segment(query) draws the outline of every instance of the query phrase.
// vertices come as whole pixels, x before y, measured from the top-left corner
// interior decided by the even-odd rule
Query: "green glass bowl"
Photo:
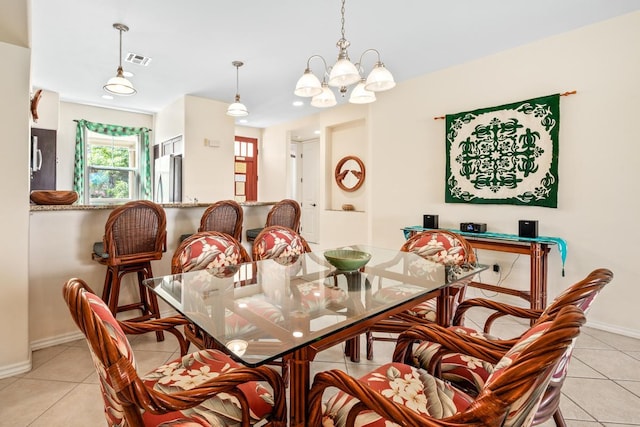
[[[370,253],[354,250],[341,249],[343,250],[333,250],[325,251],[324,254],[325,259],[333,266],[339,270],[344,271],[355,271],[367,264],[371,257]]]

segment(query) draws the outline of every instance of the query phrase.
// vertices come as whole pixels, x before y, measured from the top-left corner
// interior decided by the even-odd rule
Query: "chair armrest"
[[[439,344],[440,346],[427,369],[431,374],[439,376],[440,359],[444,355],[450,353],[460,353],[478,358],[494,364],[498,362],[507,351],[511,348],[513,344],[507,345],[500,341],[496,342],[457,333],[450,329],[434,324],[428,325],[416,325],[399,335],[393,357],[393,362],[412,364],[412,346],[417,341],[427,341]]]
[[[487,318],[486,322],[483,328],[485,333],[489,333],[491,327],[494,321],[499,318],[507,315],[527,319],[538,319],[542,314],[542,310],[530,309],[511,305],[482,298],[475,298],[463,301],[458,306],[455,313],[452,324],[455,325],[461,325],[467,310],[473,307],[480,307],[487,308],[496,312]]]
[[[125,400],[131,401],[135,405],[140,405],[146,410],[156,413],[163,413],[191,408],[220,393],[228,393],[238,398],[244,413],[248,414],[248,404],[238,386],[251,381],[267,382],[272,390],[274,402],[272,417],[274,427],[285,427],[287,414],[285,387],[282,377],[274,370],[265,366],[254,368],[238,368],[218,376],[191,389],[167,394],[161,392],[145,386],[141,379],[138,379],[139,383],[131,386],[138,388],[138,397],[132,401],[127,390],[122,390]],[[147,395],[140,399],[139,391],[143,392]]]
[[[183,356],[187,353],[190,343],[186,340],[181,332],[175,328],[178,326],[191,323],[190,321],[182,316],[178,315],[178,316],[167,317],[159,319],[154,319],[143,321],[117,321],[125,334],[130,334],[134,335],[160,331],[165,331],[170,333],[175,336],[179,343],[181,356]]]

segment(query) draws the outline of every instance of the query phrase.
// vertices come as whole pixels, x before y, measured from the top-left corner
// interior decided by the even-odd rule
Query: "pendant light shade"
[[[337,103],[334,93],[329,88],[326,82],[322,82],[322,92],[319,94],[313,97],[310,104],[315,107],[321,108],[325,108],[335,106]]]
[[[130,81],[124,77],[122,65],[122,33],[128,31],[129,29],[125,24],[116,23],[112,26],[119,31],[119,64],[116,76],[109,79],[107,83],[103,87],[104,90],[109,93],[121,96],[129,96],[133,95],[137,92]]]
[[[376,99],[375,93],[366,89],[365,86],[365,80],[361,78],[361,80],[351,93],[349,100],[350,103],[359,104],[365,104],[374,102]]]
[[[320,94],[322,91],[321,83],[319,79],[307,68],[304,73],[299,79],[294,90],[294,94],[301,97],[311,97]]]
[[[240,102],[239,87],[239,67],[244,66],[243,62],[239,61],[233,61],[232,64],[236,69],[236,89],[235,102],[229,105],[227,111],[227,115],[234,117],[243,117],[249,114],[247,109],[245,105]]]
[[[366,80],[365,87],[368,91],[378,92],[388,90],[396,86],[396,84],[391,74],[384,66],[381,62],[378,62],[368,76]]]

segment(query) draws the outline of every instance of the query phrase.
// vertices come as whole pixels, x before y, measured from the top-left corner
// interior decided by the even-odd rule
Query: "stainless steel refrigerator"
[[[154,168],[154,200],[158,203],[173,203],[182,201],[182,155],[172,155],[163,156],[155,159]]]

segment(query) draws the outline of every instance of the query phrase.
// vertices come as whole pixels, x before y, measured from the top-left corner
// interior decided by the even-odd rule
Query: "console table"
[[[563,239],[556,237],[550,237],[524,238],[517,235],[487,232],[483,233],[472,233],[451,229],[447,230],[464,236],[474,249],[479,249],[528,255],[530,259],[530,290],[520,290],[473,281],[468,285],[478,288],[511,295],[522,298],[529,302],[532,309],[545,309],[547,302],[547,256],[551,245],[557,245],[562,259],[564,276],[564,263],[566,259],[566,243]],[[419,226],[410,226],[402,229],[406,239],[421,231],[430,230]]]

